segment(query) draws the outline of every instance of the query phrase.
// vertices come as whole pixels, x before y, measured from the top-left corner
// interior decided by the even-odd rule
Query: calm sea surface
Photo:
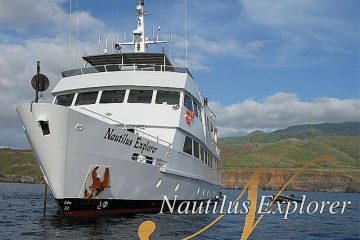
[[[66,219],[59,214],[56,203],[49,193],[48,200],[47,216],[43,218],[43,185],[0,183],[0,239],[133,239],[137,239],[137,228],[144,220],[151,220],[156,223],[156,229],[150,239],[179,239],[196,232],[213,220],[217,215],[180,215],[170,214],[138,215],[131,217],[103,218],[95,219]],[[360,239],[360,217],[359,200],[360,194],[334,193],[311,193],[291,192],[298,196],[306,194],[306,202],[317,201],[352,201],[351,205],[347,206],[343,214],[331,215],[328,210],[321,214],[316,213],[312,215],[306,214],[291,214],[287,220],[283,219],[284,215],[276,214],[266,214],[249,238],[252,239]],[[245,215],[237,214],[228,214],[214,226],[195,239],[239,239],[242,231]],[[234,199],[240,191],[232,190],[223,190],[229,199]],[[274,193],[269,191],[260,191],[259,195],[268,195]]]

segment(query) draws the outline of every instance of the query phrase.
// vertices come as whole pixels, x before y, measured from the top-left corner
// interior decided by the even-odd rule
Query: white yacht
[[[217,129],[215,125],[215,115],[208,107],[207,100],[201,93],[190,72],[187,68],[173,66],[164,52],[156,53],[148,53],[148,45],[165,41],[144,37],[144,0],[136,0],[137,27],[133,32],[133,42],[116,43],[117,53],[82,57],[88,66],[78,69],[64,71],[61,79],[52,92],[54,99],[52,103],[26,103],[16,107],[27,137],[46,181],[64,216],[94,216],[152,212],[159,212],[165,196],[171,201],[208,200],[219,195],[220,181],[219,166],[220,154],[217,142]],[[121,52],[121,45],[134,45],[134,52]]]

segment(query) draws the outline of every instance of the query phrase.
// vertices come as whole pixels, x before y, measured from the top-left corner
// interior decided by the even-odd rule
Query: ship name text
[[[107,140],[116,142],[124,145],[131,146],[132,146],[137,149],[141,150],[141,154],[142,153],[145,151],[151,153],[157,153],[155,152],[159,149],[151,145],[149,141],[145,142],[143,142],[141,137],[137,137],[136,141],[130,138],[128,133],[119,135],[113,132],[116,130],[109,127],[104,137],[104,139],[108,139]]]

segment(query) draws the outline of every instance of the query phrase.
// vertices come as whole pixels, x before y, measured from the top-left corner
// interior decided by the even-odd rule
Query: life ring
[[[186,110],[185,113],[185,121],[189,126],[191,124],[192,118],[192,112],[190,110]]]

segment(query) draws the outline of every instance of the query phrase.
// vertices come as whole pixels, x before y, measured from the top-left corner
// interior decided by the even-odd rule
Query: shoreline
[[[355,193],[360,193],[360,170],[332,170],[312,169],[308,169],[292,181],[285,190],[286,191],[315,192],[332,192]],[[264,171],[259,180],[259,189],[264,190],[279,190],[295,173],[297,169],[268,168],[262,170]],[[221,169],[222,181],[222,187],[228,189],[243,189],[244,184],[249,180],[254,170],[255,169]]]
[[[307,181],[307,188],[299,187],[300,186],[295,184],[291,184],[283,191],[307,192],[317,192],[340,193],[360,193],[360,187],[351,188],[347,187],[342,187],[336,186],[332,187],[328,185],[319,188],[314,186],[316,184],[312,184]],[[44,184],[44,179],[35,178],[31,176],[4,175],[0,175],[0,182],[7,183],[14,183],[37,184]],[[259,190],[266,191],[266,190],[271,191],[277,191],[282,187],[279,182],[270,186],[268,182],[264,181],[264,178],[260,178]],[[234,190],[243,190],[242,185],[244,184],[240,184],[239,186],[229,186],[229,184],[223,183],[219,189]],[[242,183],[245,183],[248,180],[245,178],[243,178]],[[230,179],[225,179],[226,182]],[[314,177],[315,175],[311,176]]]

